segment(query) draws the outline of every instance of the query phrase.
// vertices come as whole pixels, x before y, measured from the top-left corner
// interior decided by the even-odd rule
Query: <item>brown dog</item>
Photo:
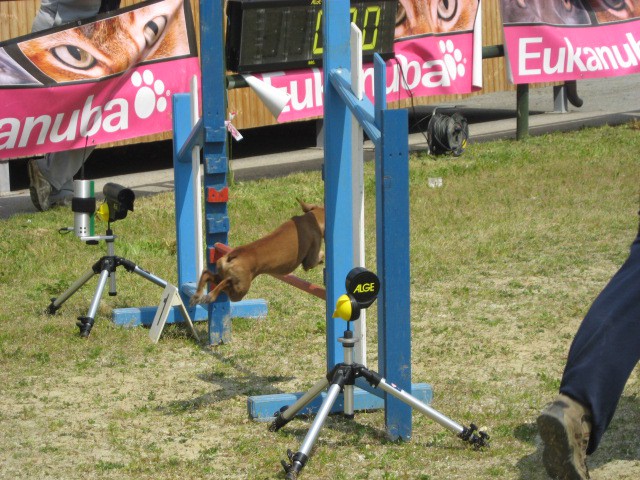
[[[190,300],[190,305],[213,302],[221,292],[226,293],[232,301],[239,301],[246,295],[254,278],[262,273],[282,275],[289,274],[301,264],[306,271],[322,262],[324,255],[321,247],[325,229],[325,207],[306,203],[297,198],[305,214],[293,217],[268,235],[253,242],[236,248],[216,261],[216,274],[206,269],[202,272],[196,291]],[[205,296],[204,288],[209,281],[217,285]]]

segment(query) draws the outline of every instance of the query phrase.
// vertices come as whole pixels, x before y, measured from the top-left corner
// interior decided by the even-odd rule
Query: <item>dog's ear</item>
[[[313,204],[310,204],[305,202],[299,198],[296,198],[296,199],[302,208],[303,212],[306,213],[314,209],[318,208],[322,208],[322,206]]]
[[[301,199],[296,197],[297,202],[299,203],[302,208],[303,212],[305,212],[305,213],[311,210],[310,206],[302,200]]]

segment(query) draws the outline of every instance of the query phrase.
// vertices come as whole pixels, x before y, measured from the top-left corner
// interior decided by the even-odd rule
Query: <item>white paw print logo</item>
[[[440,51],[442,52],[445,65],[451,78],[454,79],[458,76],[462,77],[465,73],[465,68],[464,63],[466,63],[466,59],[463,60],[461,50],[455,48],[452,39],[445,40],[447,41],[441,40],[439,44]]]
[[[135,71],[132,76],[131,81],[134,86],[139,89],[136,94],[134,104],[134,109],[139,118],[145,119],[151,116],[156,108],[160,112],[164,112],[168,106],[166,97],[164,96],[165,90],[164,83],[159,79],[154,81],[154,75],[150,70],[146,70],[141,74]]]

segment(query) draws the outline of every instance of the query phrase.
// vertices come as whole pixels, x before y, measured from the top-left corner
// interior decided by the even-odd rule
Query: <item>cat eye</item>
[[[143,33],[147,47],[153,46],[163,33],[165,28],[167,24],[167,18],[164,16],[158,16],[146,23],[143,30]]]
[[[96,59],[89,53],[83,49],[73,45],[61,45],[55,47],[50,50],[54,57],[64,64],[72,68],[84,70],[87,70],[93,67],[96,63]]]
[[[399,2],[398,3],[396,14],[396,18],[395,22],[397,26],[405,22],[407,18],[407,14],[405,9],[403,5]]]
[[[625,0],[603,0],[603,3],[609,8],[620,11],[624,9],[625,7]]]
[[[457,12],[458,0],[439,0],[437,7],[438,17],[445,21],[449,21],[454,18]]]

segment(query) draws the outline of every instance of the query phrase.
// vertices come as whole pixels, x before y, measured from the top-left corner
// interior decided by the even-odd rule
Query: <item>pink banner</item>
[[[396,28],[395,58],[387,61],[387,101],[392,102],[412,97],[416,98],[435,95],[469,93],[482,87],[482,67],[480,1],[473,0],[449,2],[446,8],[431,0],[400,0],[398,6],[398,22]],[[323,116],[323,76],[321,68],[300,70],[273,72],[253,76],[291,96],[290,100],[278,117],[280,123]],[[363,65],[365,81],[365,93],[373,102],[373,64]],[[237,110],[233,104],[230,109]]]
[[[640,73],[640,0],[621,1],[615,9],[600,0],[563,2],[562,8],[535,8],[539,2],[522,2],[518,0],[502,0],[506,54],[508,61],[510,81],[517,84],[574,80],[609,77]]]
[[[54,29],[20,38],[0,45],[0,151],[0,160],[96,145],[172,130],[171,94],[189,91],[190,79],[195,75],[199,77],[200,67],[196,54],[192,20],[188,2],[180,0],[166,0],[159,2],[147,2],[113,16],[87,22],[80,26]]]

